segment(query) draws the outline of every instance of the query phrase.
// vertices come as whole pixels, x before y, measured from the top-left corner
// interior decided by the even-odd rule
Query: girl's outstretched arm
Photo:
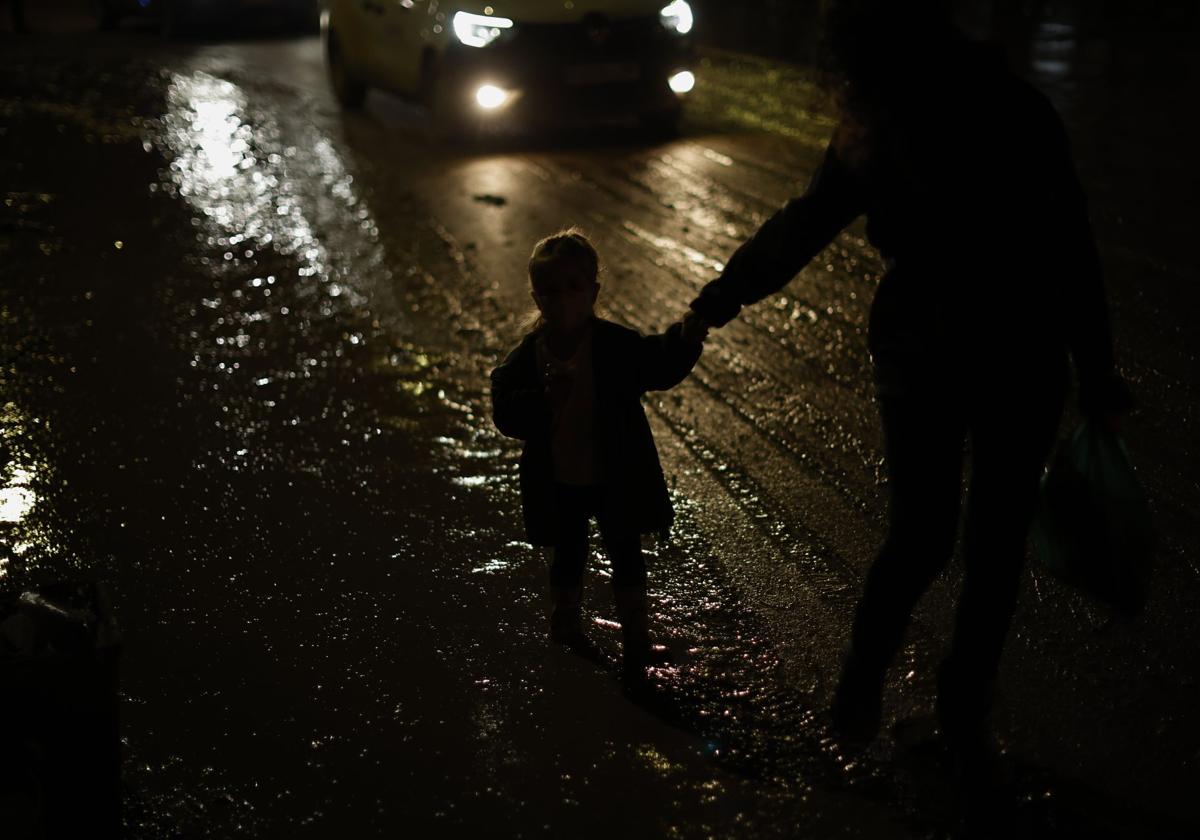
[[[641,391],[666,390],[678,384],[689,374],[700,357],[703,345],[701,340],[695,340],[693,335],[687,335],[682,321],[671,325],[664,333],[641,336],[637,357],[638,383]]]

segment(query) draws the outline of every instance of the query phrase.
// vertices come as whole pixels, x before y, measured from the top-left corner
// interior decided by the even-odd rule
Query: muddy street
[[[782,63],[706,48],[679,135],[663,140],[622,124],[457,144],[439,143],[421,106],[377,92],[355,113],[335,103],[316,35],[165,41],[133,24],[104,34],[70,22],[23,39],[0,35],[0,408],[0,591],[82,576],[107,581],[125,641],[120,661],[123,815],[127,837],[403,837],[408,836],[941,837],[950,826],[950,792],[922,752],[962,571],[954,563],[920,605],[884,698],[888,736],[865,754],[845,754],[824,718],[866,569],[885,531],[886,491],[866,332],[868,310],[883,268],[859,221],[782,292],[710,335],[697,370],[678,387],[645,400],[678,517],[670,541],[648,541],[651,614],[678,661],[655,672],[650,691],[628,693],[616,675],[620,641],[604,559],[597,551],[585,582],[589,624],[611,659],[597,667],[546,643],[545,555],[522,540],[516,446],[492,426],[487,374],[527,329],[533,311],[525,265],[534,241],[569,224],[585,229],[603,257],[601,311],[646,333],[666,327],[764,219],[808,182],[834,124],[808,72]],[[1147,614],[1122,622],[1029,562],[1001,673],[994,723],[1017,774],[1028,836],[1186,836],[1198,826],[1191,798],[1199,782],[1200,505],[1195,271],[1190,263],[1195,115],[1178,110],[1180,90],[1193,90],[1198,57],[1183,39],[1136,32],[1105,41],[1066,20],[1047,21],[1030,42],[1030,74],[1066,116],[1105,263],[1121,367],[1140,403],[1123,432],[1152,501],[1160,544]]]

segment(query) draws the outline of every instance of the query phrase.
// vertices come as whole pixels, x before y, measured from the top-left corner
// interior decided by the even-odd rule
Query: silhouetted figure
[[[14,32],[20,34],[25,34],[29,32],[25,11],[25,0],[8,0],[10,8],[10,18],[12,27]]]
[[[836,0],[827,7],[825,25],[826,80],[841,118],[821,164],[803,197],[791,200],[733,254],[720,278],[707,285],[691,306],[710,326],[724,325],[744,306],[778,291],[859,215],[866,214],[868,239],[881,252],[887,268],[871,306],[868,333],[883,427],[890,496],[888,536],[867,576],[833,709],[835,724],[847,736],[870,739],[879,732],[882,685],[916,603],[953,554],[956,539],[966,438],[972,453],[965,536],[966,576],[950,651],[938,674],[938,711],[942,734],[965,770],[986,767],[989,755],[985,720],[991,704],[991,686],[1016,603],[1026,539],[1043,465],[1056,433],[1069,378],[1068,353],[1074,359],[1082,411],[1106,416],[1127,409],[1130,399],[1115,369],[1099,261],[1062,123],[1045,97],[1008,70],[999,51],[961,38],[936,1]]]
[[[699,357],[705,330],[696,318],[673,326],[664,334],[646,336],[596,316],[593,309],[599,290],[599,260],[593,245],[574,228],[539,241],[528,262],[533,298],[540,313],[539,323],[491,374],[494,422],[502,434],[525,441],[520,463],[521,496],[527,538],[535,545],[554,546],[550,582],[553,604],[549,637],[582,654],[595,657],[596,650],[583,631],[581,620],[582,581],[588,554],[588,522],[595,516],[613,572],[612,587],[622,629],[625,674],[634,678],[669,652],[650,644],[647,626],[646,573],[640,534],[668,530],[674,516],[657,452],[641,403],[644,392],[672,388],[688,374]]]

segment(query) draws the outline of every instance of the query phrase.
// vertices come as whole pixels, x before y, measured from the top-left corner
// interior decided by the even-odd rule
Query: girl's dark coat
[[[655,444],[640,400],[646,391],[669,389],[686,377],[700,356],[701,344],[684,342],[678,323],[663,334],[645,335],[597,317],[593,323],[592,352],[596,399],[598,450],[603,476],[604,505],[615,523],[640,533],[667,531],[674,517]],[[551,411],[538,369],[535,333],[530,333],[491,375],[494,423],[504,435],[525,441],[520,461],[520,485],[527,538],[535,545],[553,545],[558,539],[558,518],[551,446]]]

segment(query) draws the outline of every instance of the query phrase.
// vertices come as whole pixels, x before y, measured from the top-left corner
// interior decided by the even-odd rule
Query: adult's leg
[[[24,0],[10,0],[11,6],[11,14],[13,29],[15,33],[22,34],[29,33],[26,18]]]
[[[986,748],[986,718],[991,706],[991,688],[1015,609],[1025,553],[1027,533],[1036,507],[1039,481],[1059,424],[1063,400],[1062,381],[1043,373],[1041,383],[1031,382],[1018,400],[988,400],[974,406],[969,423],[972,442],[972,462],[965,537],[966,580],[958,603],[952,648],[939,676],[938,710],[942,728],[952,744],[966,751]]]
[[[906,396],[880,398],[889,486],[889,525],[887,537],[867,574],[863,594],[856,611],[851,640],[833,708],[835,725],[845,734],[865,738],[873,738],[879,728],[881,695],[885,671],[897,652],[916,603],[953,554],[959,509],[965,421],[961,408],[945,398]]]

